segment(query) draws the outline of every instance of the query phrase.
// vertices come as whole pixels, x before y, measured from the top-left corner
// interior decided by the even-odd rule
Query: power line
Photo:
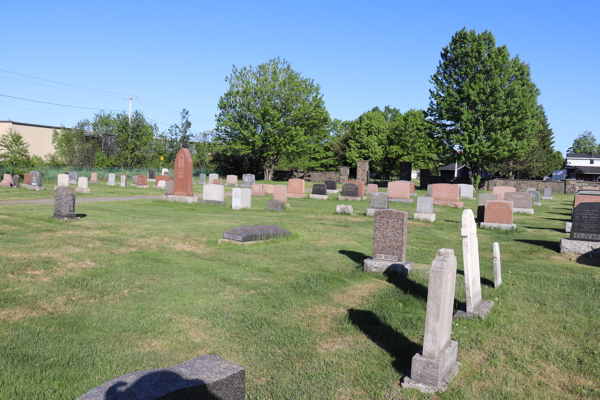
[[[68,107],[75,108],[84,109],[95,110],[106,111],[123,112],[123,110],[104,109],[100,108],[95,108],[79,106],[67,105],[48,102],[36,100],[27,99],[18,97],[1,94],[0,95],[0,96],[10,98],[39,103],[48,104],[58,106]]]
[[[73,116],[78,117],[85,118],[85,116],[79,115],[68,114],[51,112],[42,111],[29,109],[16,107],[1,105],[0,104],[0,108],[8,108],[22,110],[34,112],[52,114],[69,116]]]
[[[49,85],[41,83],[24,80],[21,79],[8,77],[4,76],[0,76],[0,78],[8,79],[27,83],[53,88],[57,88],[62,90],[66,90],[81,93],[87,93],[91,94],[107,96],[112,97],[120,97],[122,96],[109,94],[99,93],[95,93],[87,91],[78,90]]]

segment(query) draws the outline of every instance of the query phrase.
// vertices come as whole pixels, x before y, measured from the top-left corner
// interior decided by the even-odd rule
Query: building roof
[[[567,158],[600,158],[600,154],[596,153],[568,153],[567,156]]]
[[[600,175],[600,166],[571,166],[573,167],[567,169],[575,170],[573,171],[576,173],[588,174],[595,175]]]
[[[438,168],[440,170],[449,170],[454,171],[455,167],[456,164],[452,163],[442,167]],[[458,164],[456,167],[457,170],[459,170],[462,168],[468,168],[466,165],[462,164]]]
[[[0,121],[0,123],[11,123],[14,125],[18,125],[29,126],[47,128],[60,129],[63,127],[51,126],[37,124],[25,123],[7,120],[5,121]]]

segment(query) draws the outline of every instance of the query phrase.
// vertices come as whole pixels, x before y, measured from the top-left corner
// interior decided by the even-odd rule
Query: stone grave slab
[[[232,210],[251,209],[251,198],[252,190],[247,188],[233,188],[232,193]]]
[[[349,205],[336,205],[336,213],[341,214],[355,215],[353,213],[353,207]]]
[[[229,186],[233,186],[237,185],[237,175],[227,175],[227,181],[226,185]]]
[[[274,195],[275,191],[275,185],[271,184],[262,184],[263,190],[264,193]]]
[[[485,203],[484,220],[480,224],[480,228],[507,230],[515,229],[516,226],[513,222],[513,205],[512,201],[500,200],[487,200]]]
[[[136,182],[136,188],[148,188],[147,176],[145,175],[137,175]]]
[[[165,193],[163,193],[167,196],[172,195],[173,186],[173,182],[174,181],[170,180],[166,182],[165,187]]]
[[[202,203],[209,204],[225,205],[224,196],[224,186],[222,185],[209,184],[204,186]]]
[[[456,208],[464,208],[464,202],[459,201],[459,193],[460,189],[458,185],[448,184],[432,184],[431,187],[431,196],[434,201],[434,205],[446,206]]]
[[[433,198],[429,197],[418,197],[417,200],[416,212],[412,214],[414,220],[418,220],[430,222],[435,222],[436,218],[436,214],[433,211]]]
[[[263,190],[263,186],[262,184],[258,184],[254,183],[256,184],[252,184],[252,196],[264,196],[265,194]]]
[[[107,185],[110,186],[116,186],[116,174],[112,173],[109,173],[108,176],[108,180]]]
[[[58,174],[57,177],[57,186],[54,187],[55,191],[58,187],[68,187],[69,185],[69,179],[68,174]]]
[[[254,183],[255,185],[255,175],[253,174],[243,174],[243,181],[242,186],[251,188]]]
[[[344,182],[341,193],[338,200],[343,200],[358,201],[364,199],[360,195],[360,185],[354,182]]]
[[[310,196],[311,199],[326,200],[328,199],[327,187],[323,184],[314,184]]]
[[[485,206],[485,202],[489,200],[497,200],[498,198],[497,194],[493,193],[480,193],[478,197],[477,219],[479,222],[483,222],[484,220]]]
[[[68,184],[78,185],[77,184],[77,173],[75,172],[68,172]]]
[[[376,211],[381,210],[388,210],[388,193],[382,192],[375,192],[370,194],[369,199],[369,205],[366,212],[366,216],[375,216]]]
[[[302,179],[289,179],[288,182],[287,193],[287,197],[290,198],[303,198],[306,196],[304,192],[305,188],[305,181]]]
[[[503,186],[496,186],[492,188],[492,193],[494,193],[498,195],[497,200],[504,200],[504,197],[505,193],[516,192],[516,188],[515,187]]]
[[[38,191],[45,190],[45,186],[43,184],[43,173],[39,171],[31,171],[30,176],[30,184],[27,188],[27,189],[34,190]]]
[[[458,184],[459,188],[459,197],[467,199],[474,200],[473,192],[474,190],[473,185],[469,184]]]
[[[76,219],[76,194],[74,189],[68,186],[60,186],[56,188],[54,206],[54,211],[53,218],[59,220],[72,220]]]
[[[378,191],[378,185],[376,184],[368,184],[367,187],[367,193],[377,193]]]
[[[214,179],[214,181],[213,179],[211,183],[210,181],[211,184],[220,185],[221,185],[221,180],[219,179]]]
[[[275,200],[269,200],[266,209],[266,211],[272,211],[283,212],[285,209],[285,203],[281,201]]]
[[[273,201],[274,200],[276,200],[285,203],[287,203],[288,191],[287,193],[288,187],[285,185],[274,185]]]
[[[329,194],[337,194],[338,192],[337,188],[337,184],[335,181],[329,180],[324,182],[327,188]]]
[[[358,195],[362,198],[364,199],[365,192],[364,189],[364,182],[356,180],[351,180],[353,181],[348,180],[343,183],[354,183],[358,185]]]
[[[378,210],[375,214],[375,218],[372,251],[372,258],[364,259],[364,270],[370,272],[392,272],[407,275],[412,269],[412,262],[406,262],[408,214],[409,213],[391,209],[386,210]]]
[[[173,196],[188,196],[193,197],[193,164],[192,157],[188,149],[182,147],[177,154],[175,162],[175,180],[173,190]]]
[[[243,226],[229,230],[224,233],[224,239],[240,242],[252,242],[268,240],[292,235],[290,231],[285,229],[278,225],[258,225],[254,226]]]
[[[212,184],[213,180],[219,180],[219,175],[214,173],[210,173],[208,177],[208,183]]]
[[[388,183],[388,193],[389,201],[391,202],[412,203],[413,201],[411,197],[411,187],[410,182],[402,181],[396,181]]]
[[[532,194],[524,192],[508,192],[504,194],[504,200],[513,202],[513,213],[517,213],[534,214],[532,198]]]
[[[552,188],[544,188],[543,195],[543,199],[546,200],[552,200]]]
[[[88,178],[86,177],[79,177],[78,180],[78,187],[76,188],[76,192],[79,193],[90,193],[90,190],[88,186]]]
[[[574,208],[570,232],[570,238],[560,238],[560,252],[569,255],[573,255],[579,258],[583,257],[588,262],[596,265],[600,264],[600,203],[592,202],[588,203],[584,202]]]

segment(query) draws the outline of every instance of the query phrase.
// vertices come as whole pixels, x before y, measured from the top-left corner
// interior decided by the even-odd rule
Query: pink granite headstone
[[[263,185],[261,184],[252,184],[252,196],[264,196],[265,194],[265,192],[263,190]]]
[[[513,224],[513,201],[495,200],[487,200],[485,202],[484,223]]]
[[[175,180],[173,190],[173,195],[178,196],[193,196],[193,173],[192,169],[193,165],[192,157],[188,149],[182,147],[177,154],[175,162]]]
[[[364,195],[364,182],[355,180],[351,181],[346,181],[343,183],[354,183],[358,185],[358,189],[359,197],[363,197]]]
[[[374,193],[378,192],[378,185],[376,184],[368,184],[367,191],[369,193]]]
[[[459,202],[459,191],[460,189],[458,185],[448,184],[432,184],[432,190],[431,197],[435,200],[440,201],[444,201]]]
[[[139,175],[137,176],[136,185],[147,185],[147,176],[145,175]]]
[[[91,176],[91,182],[97,182],[97,173],[92,173]]]
[[[221,185],[221,180],[219,179],[213,179],[211,183],[213,184],[220,185]]]
[[[388,183],[388,198],[404,199],[408,199],[412,198],[410,197],[411,189],[410,182],[404,181],[396,181]]]
[[[274,189],[273,200],[281,201],[282,202],[287,202],[287,198],[288,188],[286,185],[274,185]]]
[[[515,187],[503,186],[497,186],[493,187],[492,192],[493,193],[497,194],[498,201],[499,200],[504,200],[504,194],[508,192],[516,192],[516,188]]]
[[[304,194],[305,185],[305,181],[302,179],[289,179],[288,182],[288,187],[287,192],[291,194]]]
[[[227,175],[227,184],[230,185],[237,185],[237,175]]]
[[[274,194],[275,189],[275,185],[271,184],[264,184],[262,185],[263,189],[263,192],[266,194]]]

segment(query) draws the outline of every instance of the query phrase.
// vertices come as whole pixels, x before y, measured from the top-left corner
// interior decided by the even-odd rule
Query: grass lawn
[[[414,262],[413,273],[401,280],[362,272],[361,261],[371,255],[373,219],[365,216],[367,201],[344,203],[353,205],[356,216],[334,214],[337,196],[330,195],[330,200],[290,199],[291,210],[281,213],[263,211],[270,196],[253,198],[252,210],[231,211],[231,198],[226,198],[227,206],[173,203],[153,200],[77,204],[77,213],[87,216],[71,223],[52,220],[52,205],[2,205],[1,200],[51,198],[55,193],[49,184],[45,192],[0,188],[0,399],[72,399],[109,380],[132,371],[172,366],[203,354],[216,354],[245,368],[247,399],[573,399],[600,398],[600,267],[578,264],[558,252],[565,221],[569,220],[573,195],[558,195],[536,208],[535,215],[515,214],[516,232],[478,230],[483,298],[496,304],[486,320],[454,320],[452,338],[459,343],[458,360],[463,366],[447,391],[433,396],[399,388],[399,383],[410,367],[412,356],[422,348],[429,267],[439,247],[453,248],[458,260],[456,307],[464,301],[460,223],[462,210],[434,206],[438,220],[433,224],[412,220],[415,204],[391,203],[391,207],[409,212],[407,260]],[[240,225],[278,224],[293,232],[292,237],[246,246],[216,243],[224,231]],[[92,193],[81,197],[162,194],[156,189],[119,188],[91,184]],[[500,243],[503,283],[497,290],[492,287],[492,243],[496,241]],[[476,212],[476,201],[467,200],[465,205]]]

